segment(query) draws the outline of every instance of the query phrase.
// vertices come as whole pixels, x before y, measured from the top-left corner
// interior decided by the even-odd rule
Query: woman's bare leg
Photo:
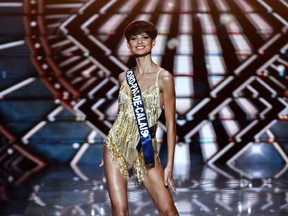
[[[179,214],[174,204],[169,188],[165,187],[164,178],[164,171],[160,162],[157,162],[154,168],[150,169],[145,177],[144,181],[144,185],[147,191],[154,203],[159,213],[159,215],[164,216],[178,216]]]
[[[128,205],[127,186],[127,181],[120,172],[114,164],[112,160],[112,158],[109,154],[105,146],[104,149],[103,155],[105,172],[106,182],[111,202],[113,216],[125,216],[129,215]]]

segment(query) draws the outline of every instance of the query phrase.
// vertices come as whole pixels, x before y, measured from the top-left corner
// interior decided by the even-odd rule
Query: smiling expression
[[[131,35],[128,41],[127,42],[127,46],[134,55],[139,56],[143,56],[151,53],[151,50],[155,44],[155,39],[153,40],[148,34],[144,33],[137,35]]]

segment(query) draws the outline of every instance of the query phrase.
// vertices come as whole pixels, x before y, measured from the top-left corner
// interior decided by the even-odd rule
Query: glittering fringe
[[[149,170],[150,169],[147,169],[145,165],[143,153],[142,148],[141,150],[138,154],[138,156],[134,163],[133,164],[133,172],[135,173],[136,177],[136,183],[137,185],[141,185],[143,183],[145,176]],[[156,138],[153,138],[153,142],[154,152],[155,163],[156,163],[160,162],[160,158],[158,152],[158,144]]]
[[[105,145],[108,150],[109,154],[112,158],[112,160],[115,165],[120,172],[127,181],[129,180],[128,164],[117,149],[111,148],[110,146],[106,145]],[[133,169],[133,173],[134,173],[136,177],[136,181],[135,182],[138,186],[142,184],[144,180],[145,176],[149,170],[146,168],[142,149],[141,150],[138,154],[138,156],[135,160],[135,161],[132,165]],[[156,163],[160,162],[160,158],[158,152],[158,146],[157,139],[153,137],[153,141],[154,153],[155,163]]]
[[[109,146],[105,145],[108,150],[109,154],[110,155],[111,155],[113,163],[114,163],[117,168],[126,180],[128,181],[129,177],[129,175],[126,161],[125,160],[120,154],[120,153],[113,149],[109,148]]]

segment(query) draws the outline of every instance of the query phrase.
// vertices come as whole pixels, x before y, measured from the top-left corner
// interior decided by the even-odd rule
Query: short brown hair
[[[153,23],[147,21],[141,20],[136,20],[129,23],[124,32],[127,42],[128,41],[132,35],[136,35],[140,34],[145,33],[151,37],[153,39],[155,39],[157,36],[157,30]]]

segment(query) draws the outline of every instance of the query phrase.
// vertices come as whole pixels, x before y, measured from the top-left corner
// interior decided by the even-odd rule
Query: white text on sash
[[[142,102],[140,94],[140,90],[136,84],[135,83],[136,81],[134,77],[132,76],[133,72],[134,71],[128,71],[128,82],[131,88],[133,94],[132,103],[133,101],[133,106],[136,107],[135,110],[136,114],[136,118],[139,125],[140,133],[142,136],[146,138],[149,134],[148,126],[147,123],[143,122],[142,122],[145,118],[144,106]]]

